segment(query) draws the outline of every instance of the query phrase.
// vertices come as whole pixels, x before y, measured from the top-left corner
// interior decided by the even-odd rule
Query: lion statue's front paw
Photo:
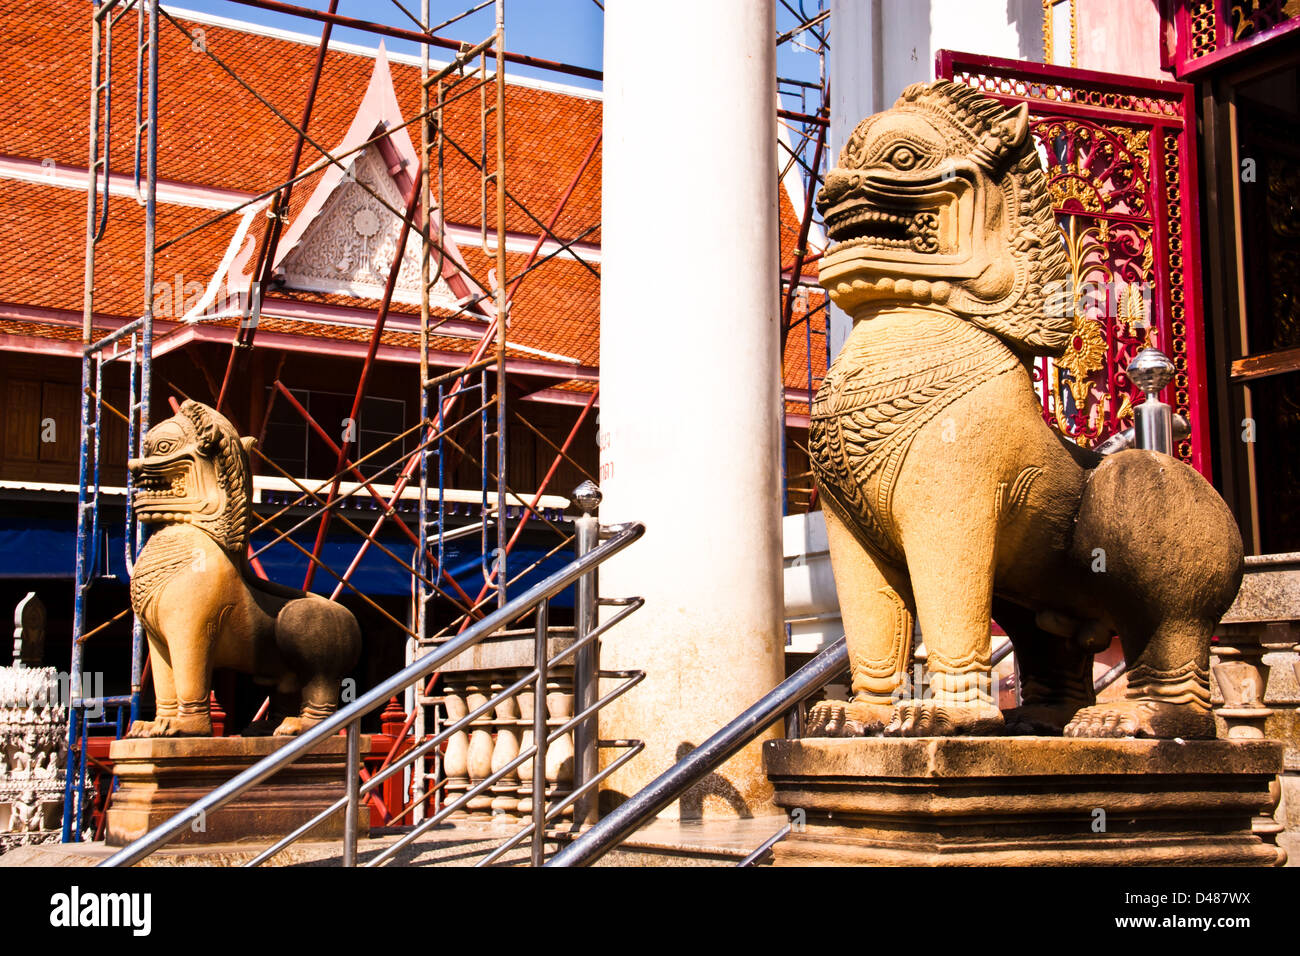
[[[296,736],[310,729],[320,722],[324,718],[315,718],[300,716],[291,716],[285,718],[274,731],[274,736]]]
[[[144,738],[193,736],[197,737],[212,736],[212,724],[209,716],[174,716],[172,717],[161,717],[150,721],[138,720],[133,723],[125,735],[128,738]]]
[[[997,734],[1004,729],[1004,721],[1001,712],[991,704],[966,704],[948,703],[931,699],[919,700],[902,700],[895,705],[890,723],[884,729],[885,736],[919,737],[940,736],[981,736]]]
[[[894,712],[891,705],[859,702],[832,701],[820,701],[809,711],[805,737],[844,737],[879,736]]]

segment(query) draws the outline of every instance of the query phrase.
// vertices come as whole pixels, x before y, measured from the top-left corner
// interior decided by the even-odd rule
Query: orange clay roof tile
[[[314,45],[203,23],[203,49],[165,16],[160,35],[159,177],[188,184],[256,194],[284,180],[316,53]],[[0,33],[0,154],[85,167],[90,7],[51,0],[18,0],[6,10],[6,30]],[[507,201],[506,225],[514,233],[538,235],[601,131],[600,99],[512,84],[506,89],[506,184],[515,201]],[[0,302],[81,311],[85,193],[0,179]],[[525,277],[514,299],[508,338],[519,345],[576,359],[585,367],[599,364],[599,279],[591,270],[567,257],[549,260]],[[448,221],[472,225],[495,220],[494,189],[482,200],[480,96],[468,91],[445,109],[444,204]],[[131,197],[112,197],[109,229],[97,252],[96,312],[132,318],[142,307],[143,212]],[[335,149],[353,120],[375,65],[372,57],[332,49],[327,55],[308,135],[322,148]],[[208,283],[225,252],[240,217],[234,215],[159,254],[157,280]],[[134,16],[117,25],[111,166],[116,175],[133,168]],[[601,152],[599,146],[556,223],[555,234],[571,238],[600,223]],[[165,241],[215,215],[209,210],[159,203],[158,236]],[[419,69],[404,63],[389,64],[400,107],[406,120],[418,115],[420,100]],[[370,331],[277,319],[261,326],[321,338],[368,340]],[[784,359],[786,385],[807,388],[805,336],[796,329]],[[791,264],[801,216],[780,190],[781,262]],[[274,296],[375,310],[377,301],[285,290]],[[471,274],[486,286],[495,262],[469,243],[462,250]],[[291,213],[305,206],[320,173],[295,185]],[[814,380],[824,375],[824,338],[813,335]],[[440,349],[470,351],[473,339],[439,336]],[[414,335],[388,330],[385,343],[414,348]],[[486,156],[491,167],[495,151],[494,127],[488,122]],[[308,143],[303,152],[303,167],[320,160],[320,151]],[[510,271],[523,269],[527,255],[509,253]],[[40,334],[38,323],[9,323],[24,334]],[[391,312],[410,315],[419,311],[398,302]],[[176,13],[177,22],[192,33],[198,25]],[[259,239],[265,222],[258,217],[250,233]],[[418,145],[420,125],[412,122],[407,131]],[[445,95],[468,90],[471,81],[462,81]],[[68,332],[51,328],[46,337],[65,338]],[[599,229],[583,240],[599,244]]]

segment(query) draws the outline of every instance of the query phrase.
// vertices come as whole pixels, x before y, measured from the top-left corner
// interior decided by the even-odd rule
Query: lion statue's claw
[[[932,700],[913,700],[902,700],[895,705],[891,721],[884,729],[884,736],[902,737],[963,736],[981,736],[997,734],[1003,730],[1004,724],[1001,712],[991,704],[955,704]]]
[[[819,702],[809,711],[805,737],[844,737],[879,736],[893,713],[891,705],[827,700]]]
[[[176,717],[161,717],[154,720],[135,720],[125,735],[126,738],[171,737],[203,737],[212,736],[213,729],[209,716],[178,716]]]
[[[1141,699],[1130,699],[1101,703],[1081,709],[1064,728],[1064,736],[1082,738],[1162,738],[1204,739],[1215,737],[1214,719],[1210,712],[1195,704],[1183,704]]]
[[[296,736],[310,729],[320,722],[321,718],[313,718],[305,716],[291,716],[285,718],[274,730],[273,736]]]

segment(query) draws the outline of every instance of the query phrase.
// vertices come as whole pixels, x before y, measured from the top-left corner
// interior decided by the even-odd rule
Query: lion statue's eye
[[[908,146],[897,146],[888,155],[886,160],[900,170],[910,170],[917,164],[920,158],[915,150]]]
[[[165,454],[172,450],[173,442],[169,440],[161,440],[156,443],[153,450],[155,454]]]

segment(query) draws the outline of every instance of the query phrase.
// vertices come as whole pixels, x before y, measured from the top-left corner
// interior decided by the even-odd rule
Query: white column
[[[780,505],[780,394],[774,33],[773,0],[609,0],[605,13],[601,380],[600,416],[602,523],[644,520],[648,534],[601,570],[602,595],[643,595],[648,605],[609,634],[602,647],[602,668],[644,668],[647,680],[601,714],[600,736],[644,738],[648,749],[606,785],[629,796],[774,686],[783,677]],[[770,794],[754,744],[710,778],[704,814],[771,813]],[[702,803],[686,800],[687,816]]]

